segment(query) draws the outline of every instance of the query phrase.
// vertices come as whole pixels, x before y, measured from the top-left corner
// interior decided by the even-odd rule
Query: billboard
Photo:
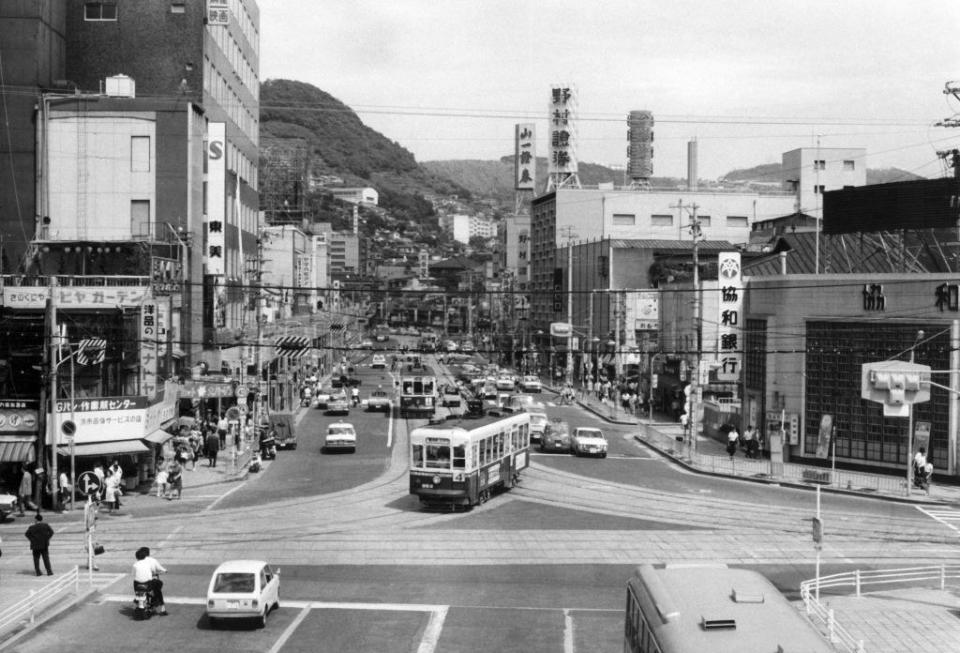
[[[548,163],[548,172],[561,178],[577,173],[578,169],[576,154],[577,139],[576,134],[577,102],[576,89],[570,85],[559,85],[551,87],[551,99],[549,107],[550,147],[550,157]]]
[[[957,198],[960,193],[960,181],[953,178],[941,178],[879,184],[830,191],[823,193],[823,231],[827,234],[890,231],[906,229],[955,228],[957,223]]]
[[[719,295],[717,320],[718,332],[719,367],[717,371],[717,380],[723,382],[734,382],[739,381],[743,357],[741,339],[742,331],[740,321],[743,309],[743,289],[741,275],[740,252],[719,252],[718,257],[718,289]]]
[[[208,126],[207,155],[207,210],[205,215],[206,247],[205,253],[206,275],[223,275],[225,271],[225,233],[226,154],[225,131],[225,122],[211,122]]]
[[[535,125],[531,123],[515,124],[515,190],[535,190],[536,153],[535,144]]]

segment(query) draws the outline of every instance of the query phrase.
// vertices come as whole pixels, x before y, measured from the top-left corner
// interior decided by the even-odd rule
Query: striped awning
[[[35,450],[36,436],[0,436],[0,462],[32,462],[35,458]]]

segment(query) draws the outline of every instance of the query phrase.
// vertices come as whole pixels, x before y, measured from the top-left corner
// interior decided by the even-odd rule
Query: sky
[[[956,0],[713,0],[579,0],[260,0],[260,79],[287,79],[310,83],[350,106],[364,123],[413,152],[418,161],[458,159],[494,160],[513,153],[514,124],[535,122],[538,156],[548,156],[548,107],[552,85],[574,86],[579,102],[577,157],[580,162],[625,166],[628,112],[641,109],[654,112],[654,176],[686,177],[686,142],[697,138],[700,179],[716,179],[730,170],[779,161],[783,152],[800,147],[865,147],[868,168],[898,167],[929,178],[947,174],[936,151],[960,147],[960,128],[937,127],[934,123],[960,114],[960,101],[944,92],[946,83],[960,78],[960,3]]]

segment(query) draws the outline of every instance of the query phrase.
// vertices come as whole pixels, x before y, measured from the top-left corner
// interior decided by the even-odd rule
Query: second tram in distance
[[[528,466],[530,414],[524,412],[507,416],[487,416],[473,419],[469,418],[416,428],[410,434],[411,455],[410,462],[410,493],[418,496],[423,504],[432,505],[473,507],[488,500],[494,490],[511,488],[517,483],[521,471]]]
[[[431,418],[435,415],[438,398],[438,389],[437,376],[431,368],[418,362],[419,356],[416,356],[417,362],[402,364],[399,385],[399,404],[401,417],[420,417]]]

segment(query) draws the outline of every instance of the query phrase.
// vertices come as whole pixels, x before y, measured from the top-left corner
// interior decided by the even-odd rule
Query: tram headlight
[[[438,475],[434,475],[432,479],[433,484],[436,485],[440,483],[442,478]]]

